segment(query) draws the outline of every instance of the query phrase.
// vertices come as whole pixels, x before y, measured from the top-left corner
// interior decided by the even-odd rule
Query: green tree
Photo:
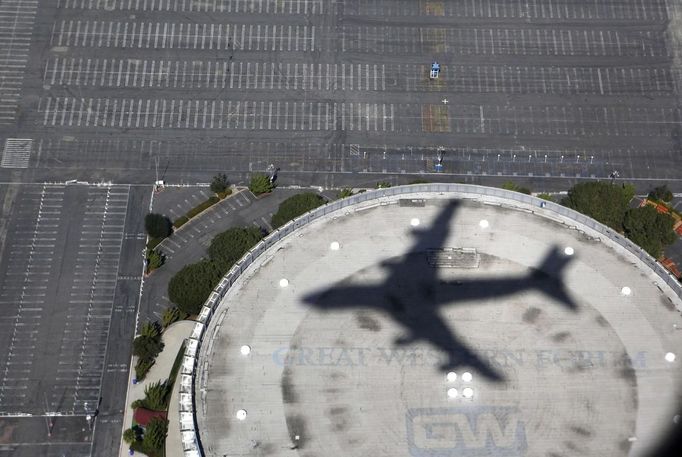
[[[541,193],[537,195],[538,198],[549,201],[554,202],[554,199],[553,195],[546,193]]]
[[[273,227],[276,228],[281,226],[301,215],[326,203],[325,198],[315,193],[307,192],[305,193],[297,194],[285,200],[280,204],[277,212],[272,217],[271,222]]]
[[[129,445],[136,441],[137,441],[137,435],[136,431],[131,428],[129,428],[124,431],[123,436],[123,440]]]
[[[154,364],[155,363],[154,359],[146,359],[138,358],[134,368],[135,372],[135,378],[139,381],[145,379],[146,375]]]
[[[642,207],[628,209],[625,213],[623,224],[625,235],[656,259],[661,256],[665,247],[675,242],[677,237],[673,229],[674,222],[673,218],[666,214],[661,214],[652,207],[648,205]]]
[[[389,188],[391,187],[391,183],[386,181],[381,181],[383,182],[377,182],[376,187],[376,189]]]
[[[146,259],[146,272],[149,273],[154,270],[161,267],[165,262],[165,255],[159,251],[154,249],[147,249],[146,254],[147,254]]]
[[[566,206],[587,215],[604,224],[618,231],[623,229],[622,225],[624,216],[630,201],[634,195],[634,187],[627,185],[616,185],[606,182],[592,181],[578,184],[573,187],[568,191],[568,195],[563,199],[561,203]]]
[[[133,354],[143,360],[152,360],[160,353],[164,346],[159,337],[153,337],[141,335],[134,339],[133,344]]]
[[[199,262],[187,265],[172,277],[168,285],[168,298],[182,311],[190,315],[198,314],[203,304],[219,281],[222,275],[215,263],[209,260],[203,260]]]
[[[259,227],[245,227],[243,228],[232,228],[225,231],[216,236],[212,241],[208,249],[209,257],[219,269],[221,278],[226,273],[233,264],[237,261],[250,249],[260,241],[264,237]]]
[[[342,198],[346,198],[351,196],[354,195],[352,189],[348,188],[342,188],[337,194],[337,198],[342,199]]]
[[[229,186],[229,183],[225,174],[218,174],[213,177],[210,186],[210,190],[215,193],[218,194],[225,192]]]
[[[251,178],[249,186],[249,189],[253,194],[258,195],[265,193],[271,192],[274,188],[274,183],[272,183],[269,177],[263,174],[254,174]]]
[[[187,314],[182,311],[176,306],[171,306],[166,308],[162,314],[162,326],[165,328],[178,321],[186,318]]]
[[[168,403],[171,391],[171,386],[167,380],[163,382],[158,381],[154,383],[148,384],[145,388],[145,397],[143,401],[143,406],[148,409],[156,411],[165,411],[168,407]]]
[[[152,338],[159,338],[161,333],[161,327],[157,321],[148,321],[143,323],[140,330],[140,335]]]
[[[511,181],[506,181],[502,186],[503,189],[517,192],[530,195],[532,193],[530,189],[526,187],[520,186],[515,183]]]
[[[167,436],[168,421],[158,417],[156,417],[151,419],[145,428],[143,439],[143,448],[147,451],[151,451],[154,453],[162,452],[165,442],[166,434]]]
[[[673,196],[672,192],[668,188],[666,184],[662,186],[656,187],[651,191],[649,192],[648,197],[651,199],[657,200],[665,202],[669,202],[672,200]]]
[[[172,233],[172,222],[166,217],[160,214],[156,213],[150,213],[145,216],[145,229],[148,235],[154,238],[164,238],[168,236]]]

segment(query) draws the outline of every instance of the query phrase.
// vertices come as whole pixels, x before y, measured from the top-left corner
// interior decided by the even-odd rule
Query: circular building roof
[[[413,456],[458,455],[645,455],[672,425],[682,377],[679,360],[665,355],[682,346],[682,334],[672,326],[680,323],[679,298],[631,253],[577,223],[564,221],[549,208],[478,195],[420,193],[372,200],[335,212],[303,226],[261,255],[226,293],[206,331],[197,366],[196,421],[206,456],[238,455]],[[248,358],[239,348],[250,347]]]

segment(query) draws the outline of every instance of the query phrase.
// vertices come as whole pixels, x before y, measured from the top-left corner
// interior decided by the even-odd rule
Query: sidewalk
[[[174,323],[163,332],[162,337],[164,348],[157,358],[154,364],[143,381],[133,385],[131,380],[134,376],[134,364],[131,363],[131,367],[129,375],[123,424],[122,430],[129,429],[132,425],[133,411],[130,405],[134,400],[144,398],[144,389],[149,384],[167,379],[170,374],[171,369],[181,345],[185,339],[189,337],[194,326],[194,321],[185,320]],[[169,438],[173,435],[177,435],[178,443],[180,438],[179,429],[179,419],[176,395],[171,397],[169,408]],[[125,457],[129,455],[128,446],[121,438],[119,457]],[[182,456],[182,447],[180,443],[177,453],[167,453],[167,457]],[[175,393],[180,383],[175,383],[173,391]]]

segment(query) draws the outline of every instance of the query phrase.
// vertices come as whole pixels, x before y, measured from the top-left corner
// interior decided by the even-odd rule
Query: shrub
[[[232,194],[232,190],[228,188],[225,191],[217,193],[218,198],[221,200],[225,199],[228,196]]]
[[[160,353],[163,348],[163,344],[161,341],[159,336],[154,337],[145,335],[140,335],[133,340],[133,354],[143,360],[152,360]]]
[[[154,270],[161,267],[165,262],[165,255],[157,250],[151,249],[147,249],[146,264],[146,272],[149,273]]]
[[[148,235],[154,238],[164,238],[168,236],[172,233],[172,225],[169,219],[161,214],[154,213],[150,213],[145,216],[145,229]]]
[[[325,198],[314,193],[307,192],[295,195],[287,199],[280,204],[277,212],[272,217],[272,226],[275,228],[279,227],[285,224],[289,221],[305,213],[326,203]]]
[[[170,301],[177,305],[180,310],[190,315],[198,314],[202,306],[222,276],[221,272],[211,260],[203,260],[186,266],[176,274],[171,279],[168,285],[168,294]]]
[[[139,437],[137,432],[134,428],[129,428],[124,431],[123,436],[123,440],[129,445],[136,441],[138,441]]]
[[[269,177],[263,174],[254,174],[251,178],[249,185],[249,190],[255,195],[259,195],[270,192],[275,188],[274,183],[272,183]]]
[[[136,399],[130,405],[132,409],[143,408],[145,407],[144,400],[142,399]]]
[[[530,189],[526,187],[520,186],[510,181],[506,181],[502,186],[503,189],[517,192],[530,195],[531,194],[531,190]]]
[[[243,255],[264,237],[260,229],[256,227],[246,227],[244,228],[232,228],[225,231],[216,236],[212,241],[208,249],[209,256],[219,269],[220,277],[224,275],[234,263],[240,259]]]
[[[163,382],[158,381],[154,383],[148,384],[145,388],[145,397],[142,401],[142,406],[147,409],[155,411],[164,411],[168,409],[168,405],[171,392],[171,387],[167,380]]]
[[[135,377],[138,381],[142,381],[146,376],[148,372],[154,364],[156,362],[152,359],[138,359],[134,368],[135,370]]]
[[[210,187],[211,191],[217,194],[224,192],[229,187],[229,183],[225,174],[218,174],[213,177]]]
[[[346,198],[351,196],[354,195],[352,189],[348,188],[342,188],[337,194],[337,198],[341,199],[342,198]]]
[[[538,198],[549,201],[554,202],[554,198],[551,194],[545,193],[541,193],[537,195]]]
[[[391,184],[389,182],[383,181],[381,182],[377,182],[376,187],[376,189],[389,188],[391,187]]]
[[[168,421],[159,417],[155,417],[150,420],[145,429],[142,442],[142,445],[146,453],[162,453],[164,447],[166,435],[167,435]]]
[[[648,205],[643,207],[628,209],[625,213],[623,221],[624,232],[626,236],[655,258],[660,257],[665,246],[669,245],[675,242],[677,237],[673,229],[674,222],[673,218],[666,214],[661,214],[652,207]]]
[[[187,314],[179,309],[177,306],[172,306],[165,309],[162,315],[162,327],[166,328],[175,322],[186,318]]]
[[[140,335],[143,336],[158,339],[161,334],[161,327],[157,321],[146,321],[141,327],[140,331]]]
[[[210,196],[207,200],[203,202],[191,209],[186,213],[186,217],[190,219],[194,217],[209,208],[220,200],[217,196]]]
[[[648,197],[651,199],[657,200],[665,202],[669,202],[673,199],[673,194],[668,188],[666,184],[662,186],[656,187],[651,191],[649,192]]]
[[[189,219],[185,214],[174,221],[173,225],[176,229],[181,227],[183,225],[189,221]]]
[[[568,194],[561,202],[563,205],[587,215],[604,224],[618,231],[623,229],[622,225],[624,216],[630,201],[634,195],[634,187],[626,185],[616,185],[605,182],[592,181],[578,184],[568,190]]]

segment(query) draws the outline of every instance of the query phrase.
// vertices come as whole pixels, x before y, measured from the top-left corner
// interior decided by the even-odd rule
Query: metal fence
[[[611,229],[580,213],[552,202],[547,201],[528,195],[502,189],[464,184],[419,184],[370,191],[326,204],[291,221],[273,232],[256,245],[239,260],[222,279],[203,306],[186,347],[181,372],[180,397],[179,401],[181,434],[185,457],[202,457],[203,455],[196,422],[194,388],[199,351],[204,332],[219,302],[244,271],[261,255],[278,242],[302,227],[329,214],[346,208],[350,209],[360,204],[370,202],[370,204],[358,206],[364,208],[388,204],[397,197],[410,194],[425,193],[454,198],[466,198],[479,199],[483,197],[494,198],[502,205],[526,211],[540,211],[542,215],[550,217],[553,213],[575,223],[575,228],[581,230],[582,225],[615,242],[634,255],[649,268],[682,299],[682,286],[679,281],[648,254],[629,240]],[[515,207],[515,203],[524,205]]]

